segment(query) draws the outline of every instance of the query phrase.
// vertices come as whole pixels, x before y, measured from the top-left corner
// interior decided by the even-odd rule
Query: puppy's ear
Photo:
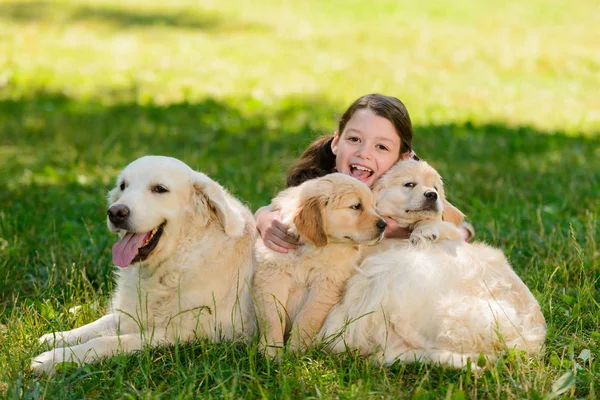
[[[387,180],[384,173],[384,175],[379,178],[375,183],[375,184],[372,189],[372,191],[375,195],[386,190],[387,186],[386,184]]]
[[[325,226],[325,221],[323,217],[323,213],[325,205],[325,200],[318,197],[311,197],[301,203],[297,212],[294,218],[294,223],[298,232],[317,247],[324,247],[328,242]]]
[[[233,237],[238,237],[242,236],[245,226],[245,222],[243,217],[240,213],[233,205],[229,204],[226,193],[224,188],[204,174],[195,171],[193,181],[194,195],[197,209],[200,213],[209,212],[221,225],[226,235]]]
[[[448,222],[452,223],[457,226],[461,224],[464,219],[465,215],[457,208],[445,199],[443,201],[444,207],[442,215],[442,220]]]

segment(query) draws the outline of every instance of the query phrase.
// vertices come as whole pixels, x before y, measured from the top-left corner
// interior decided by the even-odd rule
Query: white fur
[[[67,360],[79,364],[92,362],[120,351],[128,352],[139,349],[145,344],[153,345],[174,343],[176,339],[188,341],[198,337],[204,337],[214,341],[251,338],[255,328],[253,305],[249,286],[254,272],[255,263],[253,249],[256,230],[251,212],[215,182],[203,174],[194,171],[181,161],[169,157],[147,156],[130,163],[119,176],[116,187],[109,195],[109,205],[122,204],[131,208],[129,231],[147,232],[165,222],[164,231],[156,247],[145,260],[117,270],[117,285],[108,314],[96,321],[71,331],[53,333],[42,336],[39,341],[49,343],[54,348],[32,359],[31,367],[37,373],[54,371],[56,364]],[[158,184],[165,186],[169,193],[155,193],[151,188]],[[116,232],[122,232],[109,221],[109,228]],[[126,185],[125,191],[118,188],[124,181]]]
[[[481,243],[469,244],[455,238],[461,235],[449,235],[455,227],[441,220],[441,210],[437,210],[437,220],[418,222],[410,240],[387,240],[369,251],[356,274],[349,279],[341,302],[332,309],[319,334],[333,352],[341,352],[347,347],[360,350],[361,354],[371,356],[378,362],[390,364],[398,360],[407,362],[416,361],[439,363],[455,367],[463,367],[469,357],[475,362],[481,353],[490,360],[496,359],[498,351],[505,349],[526,350],[530,355],[539,351],[545,338],[546,325],[538,303],[527,287],[515,273],[501,251]],[[399,167],[383,178],[390,187],[394,184],[389,178],[400,179],[404,171],[411,170],[414,175],[418,167],[424,171],[431,168],[425,164],[408,164]],[[410,195],[388,196],[390,210],[403,210]],[[387,197],[378,195],[378,205]]]

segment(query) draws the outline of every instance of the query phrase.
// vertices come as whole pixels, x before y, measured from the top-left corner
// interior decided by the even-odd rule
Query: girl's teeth
[[[351,165],[351,167],[356,169],[369,172],[374,172],[371,169],[357,165]]]

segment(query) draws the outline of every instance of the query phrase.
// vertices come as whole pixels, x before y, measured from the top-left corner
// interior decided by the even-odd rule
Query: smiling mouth
[[[112,249],[114,265],[124,268],[132,264],[143,261],[147,258],[157,245],[163,233],[166,222],[163,223],[149,232],[127,232],[121,240],[114,244]]]
[[[373,174],[375,172],[371,169],[357,164],[354,164],[350,165],[350,175],[360,180],[364,180],[370,178]]]

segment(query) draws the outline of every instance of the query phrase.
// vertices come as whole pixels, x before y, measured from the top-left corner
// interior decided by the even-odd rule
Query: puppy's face
[[[203,174],[195,172],[184,163],[173,158],[157,156],[146,156],[134,161],[123,170],[117,179],[116,186],[109,194],[109,206],[107,214],[107,222],[110,230],[120,235],[122,239],[113,246],[113,261],[116,266],[124,267],[141,262],[158,263],[169,257],[177,246],[182,230],[205,226],[212,220],[218,220],[225,226],[226,218],[220,210],[225,207],[224,202],[217,198],[222,188]]]
[[[374,244],[383,238],[383,232],[386,226],[385,222],[375,209],[373,194],[365,184],[352,177],[337,173],[306,182],[300,188],[300,205],[294,220],[298,232],[318,247],[325,246],[328,242],[339,243],[359,243]]]
[[[382,176],[375,186],[374,190],[377,201],[377,209],[382,215],[392,218],[402,226],[406,226],[423,220],[442,219],[457,223],[461,221],[463,216],[461,212],[445,200],[442,179],[436,170],[423,161],[407,160],[398,163]]]

